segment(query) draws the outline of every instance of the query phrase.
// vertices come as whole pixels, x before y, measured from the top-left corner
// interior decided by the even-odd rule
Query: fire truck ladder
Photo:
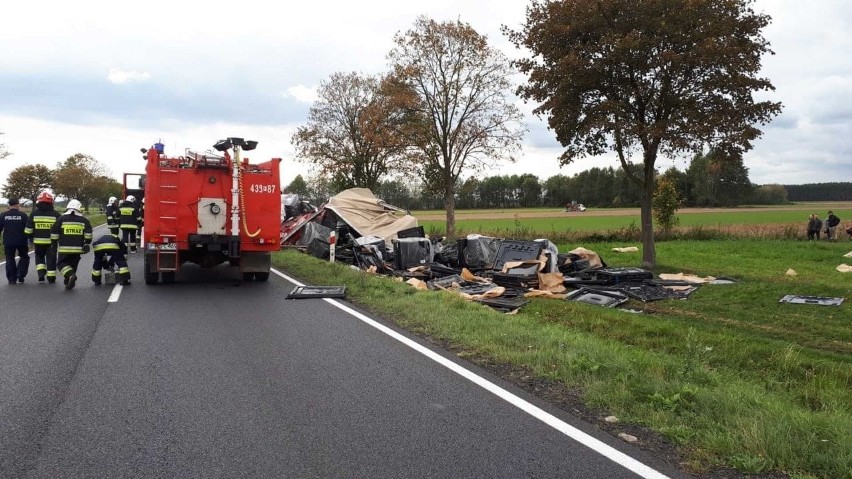
[[[162,272],[177,272],[179,265],[177,243],[178,189],[179,169],[160,168],[159,217],[159,229],[158,233],[162,242],[156,252],[156,270]],[[163,244],[169,244],[173,246],[173,250],[163,249]]]

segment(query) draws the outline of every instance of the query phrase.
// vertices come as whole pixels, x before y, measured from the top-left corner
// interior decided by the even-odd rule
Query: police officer
[[[136,198],[132,195],[128,195],[125,200],[119,206],[120,217],[119,226],[122,232],[122,240],[129,248],[131,253],[136,252],[137,246],[136,240],[137,232],[141,225],[142,219],[139,208],[136,204]]]
[[[52,245],[51,236],[52,227],[60,215],[54,208],[54,197],[50,192],[44,191],[37,197],[35,207],[30,217],[25,230],[34,246],[34,253],[37,273],[39,282],[47,281],[52,284],[56,282],[56,252]]]
[[[94,258],[91,275],[92,280],[95,285],[102,285],[101,275],[102,269],[111,269],[115,266],[118,266],[118,277],[121,285],[130,285],[130,271],[125,256],[127,252],[127,246],[118,237],[111,234],[106,234],[97,239],[93,244]]]
[[[55,222],[51,232],[51,239],[56,245],[58,256],[57,266],[63,276],[66,290],[73,289],[77,279],[76,272],[81,256],[89,251],[92,238],[92,227],[89,221],[81,212],[82,205],[79,200],[73,199],[67,204],[67,211]]]
[[[6,275],[10,285],[24,282],[28,270],[30,258],[28,254],[26,228],[28,216],[25,212],[19,210],[19,200],[15,198],[9,198],[9,210],[0,214],[0,233],[3,237],[6,265]],[[16,253],[19,257],[16,263],[15,257]]]
[[[108,203],[105,209],[106,219],[106,223],[110,233],[115,236],[119,236],[119,227],[120,215],[118,207],[118,201],[116,197],[113,196],[109,198]]]

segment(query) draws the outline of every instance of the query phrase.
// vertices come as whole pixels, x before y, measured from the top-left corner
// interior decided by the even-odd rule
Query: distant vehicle
[[[574,201],[568,203],[565,208],[565,212],[582,212],[586,211],[586,207],[581,203],[578,203]]]

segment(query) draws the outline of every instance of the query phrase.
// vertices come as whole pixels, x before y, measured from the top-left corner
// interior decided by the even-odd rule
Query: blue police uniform
[[[10,209],[0,214],[0,232],[3,236],[3,242],[5,254],[6,266],[6,276],[9,284],[23,283],[28,270],[30,260],[27,245],[27,236],[25,232],[28,220],[28,215],[24,212],[17,209],[16,204],[12,204]],[[14,259],[17,253],[18,260]]]

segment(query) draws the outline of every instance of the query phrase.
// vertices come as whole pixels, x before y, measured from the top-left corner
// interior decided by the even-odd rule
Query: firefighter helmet
[[[53,203],[54,199],[53,195],[50,192],[46,191],[42,191],[38,196],[36,200],[37,203],[41,202],[48,203]]]
[[[117,200],[117,198],[113,196],[111,196],[108,200],[108,204],[112,204],[116,202]]]
[[[126,197],[126,201],[131,202],[135,202],[136,200],[135,196],[131,195],[129,195]]]
[[[69,209],[80,211],[82,207],[82,205],[80,201],[75,199],[73,199],[68,202],[67,207]]]

